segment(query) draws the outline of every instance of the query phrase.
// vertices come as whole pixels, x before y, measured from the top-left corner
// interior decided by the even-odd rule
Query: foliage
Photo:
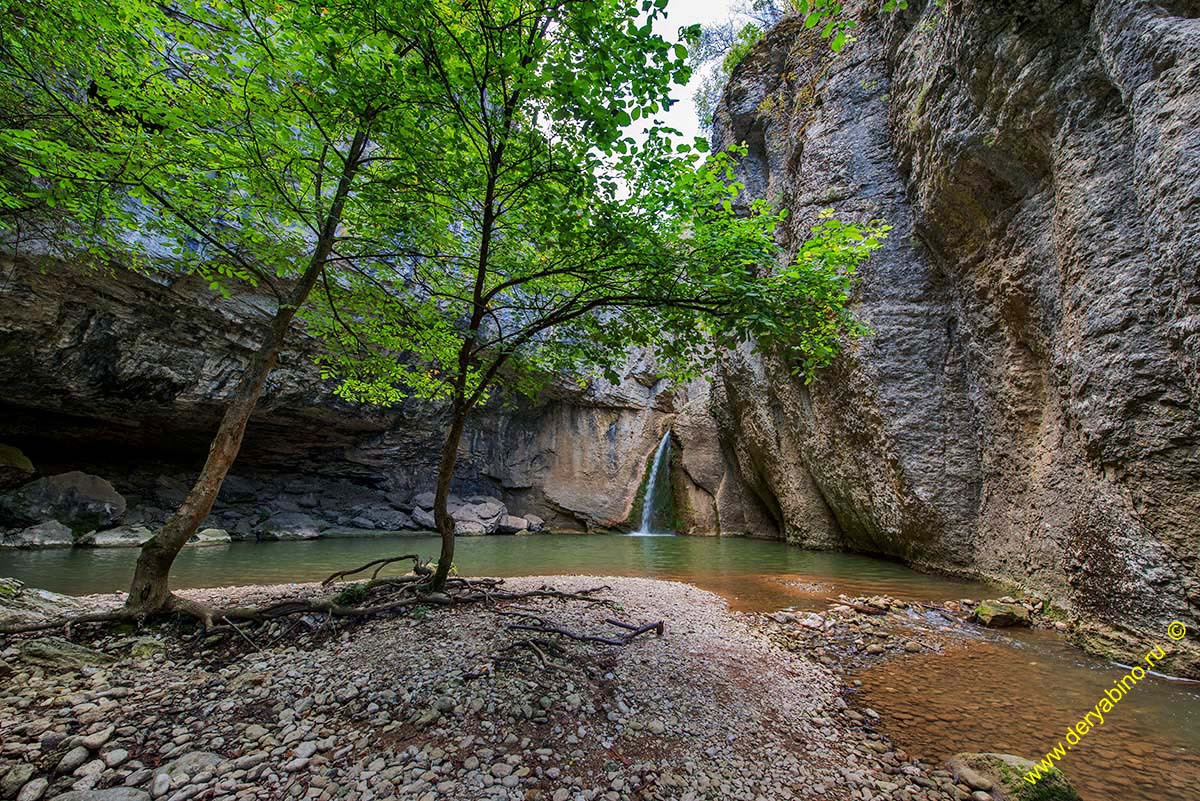
[[[741,63],[763,36],[763,30],[753,23],[748,23],[739,32],[736,40],[730,49],[725,55],[722,61],[722,72],[730,76],[735,68]]]
[[[409,55],[401,40],[375,27],[367,4],[348,3],[319,9],[306,4],[251,1],[180,2],[165,6],[146,0],[50,0],[37,4],[0,2],[0,12],[21,24],[6,27],[0,37],[0,224],[14,250],[34,239],[134,265],[169,262],[171,267],[200,273],[222,292],[238,281],[263,284],[280,294],[279,281],[299,274],[328,226],[379,241],[382,220],[389,239],[407,238],[414,230],[400,208],[382,209],[377,188],[401,183],[419,154],[420,112],[398,77]],[[354,237],[344,234],[338,264],[359,259]],[[335,203],[341,178],[352,176],[358,185],[348,184],[344,208]]]
[[[742,62],[755,42],[760,40],[767,30],[787,14],[802,15],[806,29],[817,29],[835,53],[839,52],[852,40],[851,33],[859,24],[844,14],[843,4],[838,0],[743,0],[726,21],[704,27],[692,52],[691,67],[701,77],[695,93],[698,119],[703,129],[711,128],[714,113],[734,68]],[[907,0],[882,0],[880,8],[886,13],[907,9]]]
[[[151,0],[44,0],[36,5],[0,0],[0,12],[19,23],[0,30],[0,223],[12,249],[34,237],[55,247],[143,264],[162,262],[205,276],[221,292],[240,281],[266,285],[286,308],[296,307],[329,349],[320,362],[348,398],[387,405],[412,394],[447,399],[452,413],[439,477],[438,529],[447,535],[444,501],[464,418],[498,386],[530,394],[564,371],[612,378],[631,347],[653,347],[672,378],[694,377],[720,350],[751,338],[788,356],[798,372],[809,375],[832,358],[842,337],[860,330],[845,308],[856,267],[878,246],[886,227],[847,225],[826,214],[793,261],[782,263],[774,232],[784,215],[760,200],[746,202],[734,175],[738,150],[705,157],[705,143],[675,146],[671,131],[654,124],[640,142],[624,129],[667,108],[669,89],[690,79],[688,44],[699,40],[696,28],[681,30],[678,43],[653,32],[667,0],[387,0],[344,0],[320,7],[287,0],[181,0],[165,6]],[[732,61],[752,47],[760,28],[743,29]]]
[[[333,602],[340,606],[352,606],[360,604],[368,597],[368,588],[365,582],[347,584],[333,598]]]

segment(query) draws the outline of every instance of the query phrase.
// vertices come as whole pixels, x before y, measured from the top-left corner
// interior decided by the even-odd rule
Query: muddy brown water
[[[1125,670],[1086,656],[1053,633],[1024,631],[963,640],[943,654],[906,654],[855,675],[864,682],[854,701],[881,713],[881,729],[909,753],[934,762],[960,751],[999,751],[1040,759]],[[809,552],[777,542],[746,539],[555,535],[549,536],[468,538],[459,541],[456,563],[463,574],[504,576],[570,574],[648,576],[685,581],[723,595],[737,611],[767,611],[790,606],[820,609],[831,596],[885,594],[907,600],[933,601],[994,596],[1000,592],[983,584],[918,573],[894,562],[856,555]],[[1140,682],[1060,763],[1087,801],[1200,801],[1200,685],[1150,677]],[[279,543],[248,543],[184,550],[172,576],[179,588],[318,581],[329,573],[385,556],[414,552],[435,557],[438,543],[433,537],[378,536]],[[0,576],[14,576],[31,585],[79,595],[125,589],[137,553],[133,550],[0,551]]]

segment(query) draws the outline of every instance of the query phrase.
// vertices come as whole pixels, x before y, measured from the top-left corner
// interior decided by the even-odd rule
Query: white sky
[[[667,19],[658,19],[654,30],[671,41],[676,41],[678,28],[697,23],[704,25],[725,20],[729,15],[733,0],[669,0],[667,7]],[[679,100],[668,112],[655,116],[665,123],[681,131],[684,135],[683,141],[689,142],[696,136],[706,136],[698,125],[693,94],[700,77],[695,75],[688,86],[674,91],[672,97]]]

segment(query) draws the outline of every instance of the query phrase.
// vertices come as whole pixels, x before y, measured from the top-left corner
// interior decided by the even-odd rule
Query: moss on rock
[[[1083,801],[1060,770],[1053,768],[1049,772],[1041,771],[1041,778],[1032,783],[1025,778],[1038,764],[1015,755],[992,753],[959,753],[949,759],[948,765],[958,778],[966,776],[981,777],[992,783],[990,791],[994,797],[1012,801]]]

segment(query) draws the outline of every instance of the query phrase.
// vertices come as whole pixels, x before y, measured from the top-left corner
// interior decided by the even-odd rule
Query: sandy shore
[[[685,584],[641,578],[556,577],[509,579],[505,585],[522,589],[548,584],[568,591],[608,584],[616,609],[546,598],[492,607],[433,608],[410,616],[371,621],[331,636],[305,632],[329,623],[311,616],[273,642],[265,631],[238,651],[208,650],[168,632],[157,644],[127,634],[94,644],[122,659],[109,665],[68,672],[22,666],[12,646],[5,653],[16,669],[0,690],[0,759],[27,801],[74,789],[129,788],[121,794],[69,796],[110,801],[259,798],[574,801],[652,799],[891,799],[913,801],[955,798],[946,773],[913,763],[861,723],[863,715],[847,709],[837,677],[825,667],[782,650],[757,631],[758,617],[729,612],[722,598]],[[612,636],[611,616],[634,625],[664,620],[665,636],[644,635],[625,647],[562,640],[561,652],[513,645],[530,635],[507,627],[529,621],[515,611],[576,632]],[[192,598],[254,604],[307,589],[292,585],[187,591]],[[117,597],[92,596],[89,603],[112,604]]]

